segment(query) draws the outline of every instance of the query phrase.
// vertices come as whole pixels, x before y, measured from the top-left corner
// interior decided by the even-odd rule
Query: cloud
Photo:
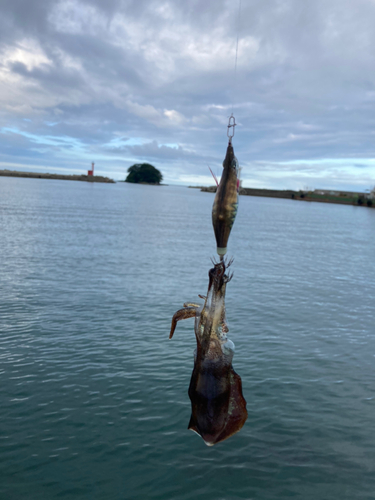
[[[374,146],[375,64],[373,20],[375,16],[375,3],[371,0],[319,0],[312,2],[266,0],[262,2],[242,2],[240,17],[237,6],[228,0],[189,1],[127,0],[36,0],[29,2],[15,0],[4,3],[0,20],[0,127],[17,130],[18,134],[0,134],[1,148],[0,160],[10,162],[17,151],[15,144],[20,141],[24,165],[53,163],[61,168],[71,168],[72,154],[76,154],[77,169],[89,161],[99,159],[104,169],[119,174],[133,162],[145,158],[161,167],[166,182],[189,182],[206,177],[206,164],[219,169],[225,153],[227,122],[232,110],[238,123],[234,143],[246,181],[276,187],[282,182],[295,186],[309,177],[316,187],[326,187],[325,183],[365,188],[374,176]],[[52,136],[73,139],[69,142],[45,143]],[[341,160],[346,169],[338,169],[330,160]],[[119,137],[129,138],[121,147],[115,145]],[[236,72],[235,61],[237,35],[239,39]]]
[[[155,160],[162,160],[167,161],[194,158],[194,159],[201,158],[195,152],[187,150],[180,145],[171,146],[165,145],[159,145],[155,139],[154,141],[139,145],[130,146],[125,148],[134,155],[142,159],[148,158]]]
[[[155,107],[151,105],[141,105],[137,103],[130,101],[126,101],[125,106],[129,112],[135,115],[140,118],[142,118],[148,122],[162,128],[169,127],[173,127],[180,126],[187,122],[187,120],[182,114],[175,110],[165,110],[163,111],[155,109]]]

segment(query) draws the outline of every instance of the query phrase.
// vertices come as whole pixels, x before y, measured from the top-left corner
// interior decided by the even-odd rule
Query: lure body
[[[223,163],[223,173],[219,185],[217,189],[212,211],[212,222],[217,244],[217,252],[222,260],[227,251],[227,245],[230,233],[237,213],[238,205],[239,173],[239,165],[232,146],[231,142],[229,142],[225,159]]]
[[[209,446],[213,445],[228,438],[241,429],[247,418],[246,402],[243,396],[241,377],[233,370],[232,363],[234,351],[234,344],[226,336],[228,329],[225,312],[225,298],[226,284],[230,279],[225,273],[226,264],[222,261],[209,271],[209,283],[207,296],[203,306],[195,304],[184,304],[184,308],[176,312],[172,320],[170,339],[172,337],[178,321],[190,317],[195,317],[195,331],[197,346],[195,353],[194,367],[188,392],[191,400],[192,414],[188,428],[199,434]]]

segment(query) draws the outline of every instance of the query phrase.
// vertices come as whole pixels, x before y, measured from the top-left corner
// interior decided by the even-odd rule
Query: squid
[[[226,285],[231,279],[233,275],[228,276],[225,272],[232,262],[226,263],[224,258],[209,271],[209,282],[207,296],[198,296],[204,300],[203,306],[193,303],[186,303],[183,308],[177,311],[173,316],[169,338],[172,338],[178,322],[183,319],[195,317],[195,332],[197,347],[194,353],[194,366],[188,392],[191,403],[192,412],[188,428],[200,435],[208,446],[214,445],[230,437],[241,429],[247,418],[246,402],[243,395],[241,377],[233,370],[232,361],[234,353],[234,343],[227,338],[228,328],[225,309],[225,299]]]

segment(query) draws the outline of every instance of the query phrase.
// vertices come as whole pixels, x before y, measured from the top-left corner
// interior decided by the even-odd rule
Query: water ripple
[[[206,447],[200,438],[187,429],[191,407],[187,393],[193,364],[194,336],[192,320],[180,323],[172,341],[168,341],[171,316],[183,303],[206,291],[209,259],[214,250],[210,217],[212,196],[182,188],[153,189],[148,186],[68,186],[60,182],[40,183],[24,179],[11,179],[2,193],[0,209],[2,271],[0,313],[1,475],[0,496],[7,498],[130,498],[197,500],[276,499],[371,499],[375,490],[374,357],[373,298],[375,294],[375,264],[370,236],[373,232],[375,211],[243,197],[231,240],[235,275],[227,290],[227,312],[231,338],[237,346],[233,365],[242,378],[250,418],[239,434],[213,448]]]

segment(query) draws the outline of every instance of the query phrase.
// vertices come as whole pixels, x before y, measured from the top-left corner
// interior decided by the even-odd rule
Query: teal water
[[[240,433],[214,447],[207,447],[199,437],[187,429],[191,407],[187,392],[192,369],[195,344],[192,319],[179,323],[173,340],[168,340],[171,316],[183,303],[207,292],[207,274],[215,248],[210,218],[213,195],[181,187],[154,187],[123,184],[110,185],[28,179],[0,178],[0,499],[170,499],[193,500],[375,499],[375,209],[242,196],[228,251],[234,258],[234,277],[227,288],[228,337],[237,345],[233,365],[241,377],[250,416]]]

